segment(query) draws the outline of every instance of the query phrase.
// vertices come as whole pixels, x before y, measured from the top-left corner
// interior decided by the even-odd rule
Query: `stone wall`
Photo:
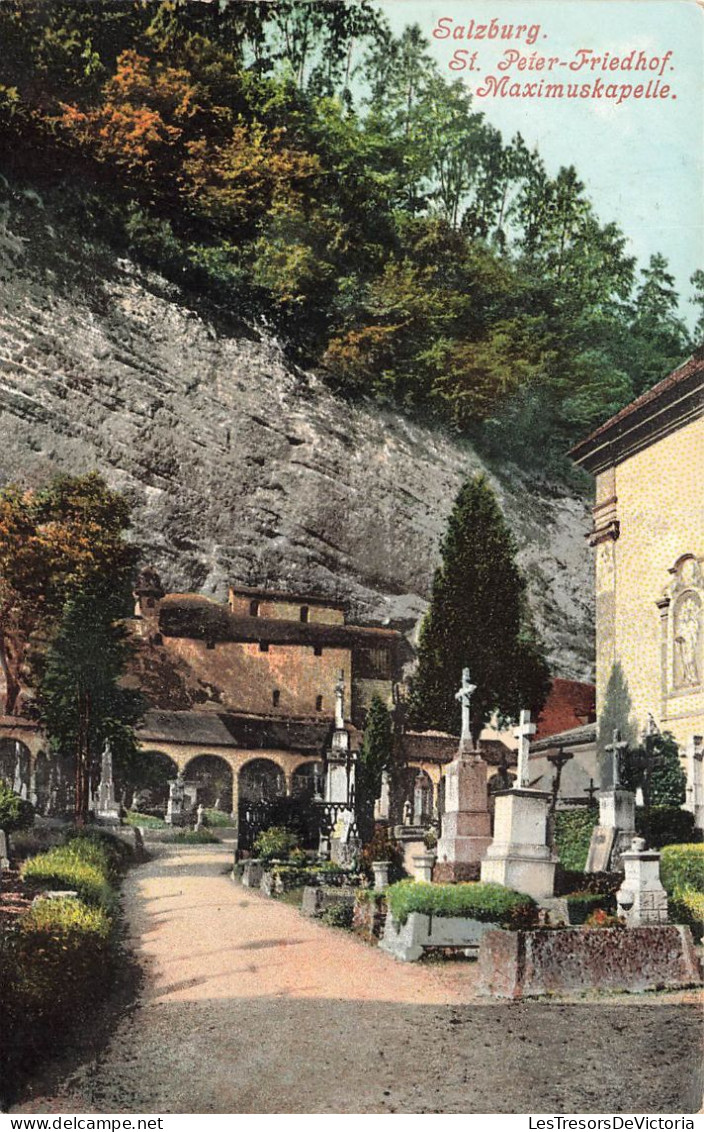
[[[631,929],[615,928],[590,929],[576,928],[548,931],[494,931],[483,936],[479,951],[479,979],[482,992],[493,996],[513,998],[590,991],[637,991],[680,988],[700,984],[701,970],[689,928],[672,925],[655,925]]]

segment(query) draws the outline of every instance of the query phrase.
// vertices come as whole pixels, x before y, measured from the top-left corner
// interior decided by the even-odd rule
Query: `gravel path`
[[[653,996],[573,1002],[491,1003],[474,999],[474,967],[465,963],[403,965],[344,932],[306,920],[293,908],[236,885],[227,874],[231,854],[224,847],[159,847],[156,858],[129,873],[124,888],[132,945],[146,975],[138,1002],[120,1016],[100,1053],[84,1051],[80,1064],[51,1066],[16,1112],[197,1113],[360,1113],[585,1112],[692,1113],[701,1107],[700,1052],[703,1019],[696,996]]]

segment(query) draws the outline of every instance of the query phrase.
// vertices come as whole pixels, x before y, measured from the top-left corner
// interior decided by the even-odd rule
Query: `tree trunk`
[[[13,670],[19,664],[13,664],[12,649],[9,639],[4,632],[0,632],[0,668],[5,678],[6,690],[4,709],[3,713],[7,715],[14,714],[21,687],[18,673]]]

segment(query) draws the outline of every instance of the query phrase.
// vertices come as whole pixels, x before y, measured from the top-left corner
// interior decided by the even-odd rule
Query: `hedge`
[[[701,832],[695,829],[694,823],[695,819],[693,814],[676,806],[651,806],[648,836],[648,848],[659,849],[672,844],[693,843],[701,839]],[[646,826],[646,810],[638,806],[636,810],[635,821],[637,833],[641,836],[645,836]]]
[[[408,880],[403,880],[389,887],[385,893],[389,909],[397,922],[401,924],[406,922],[408,915],[415,912],[443,917],[464,917],[486,922],[496,922],[505,927],[516,929],[533,926],[537,921],[537,905],[531,897],[492,883],[435,884]]]
[[[567,871],[582,872],[585,868],[593,830],[598,821],[598,810],[595,806],[575,809],[555,811],[555,843],[561,865]]]
[[[32,804],[15,793],[5,781],[0,778],[0,828],[9,834],[15,831],[30,828],[34,820],[34,808]]]
[[[669,894],[673,893],[677,890],[690,889],[700,893],[704,891],[704,843],[670,845],[663,848],[661,855],[660,874],[663,885]]]
[[[70,841],[25,862],[23,873],[29,884],[78,889],[82,898],[38,899],[0,938],[0,1002],[4,1019],[0,1031],[0,1104],[10,1102],[21,1077],[33,1070],[45,1050],[61,1046],[69,1029],[87,1020],[109,984],[116,941],[112,914],[118,903],[111,883],[131,856],[131,849],[118,839],[96,830],[69,834]]]
[[[255,840],[253,847],[253,855],[264,862],[279,859],[286,859],[298,845],[299,841],[298,835],[285,827],[273,826],[259,834]]]
[[[697,940],[701,940],[704,933],[704,893],[690,889],[677,889],[669,899],[669,918],[671,922],[678,922],[689,926]]]
[[[57,847],[26,861],[22,868],[22,879],[33,887],[48,889],[75,890],[79,898],[89,904],[111,909],[114,898],[108,878],[108,870],[105,864],[93,859],[100,854],[85,850],[79,851],[71,845]]]

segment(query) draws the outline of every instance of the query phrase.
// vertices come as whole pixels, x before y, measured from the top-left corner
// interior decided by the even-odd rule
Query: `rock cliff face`
[[[16,190],[0,213],[2,300],[0,312],[0,480],[39,483],[58,471],[82,473],[97,467],[112,486],[128,493],[135,506],[135,535],[171,590],[196,590],[224,596],[227,580],[295,586],[349,599],[354,617],[391,623],[410,631],[425,607],[445,520],[463,477],[483,464],[467,443],[373,406],[351,405],[335,397],[317,378],[290,367],[275,341],[260,332],[227,329],[202,314],[175,287],[90,242],[34,191]],[[588,528],[588,505],[561,489],[531,480],[509,465],[490,474],[520,548],[520,560],[530,582],[532,604],[558,674],[583,679],[591,677],[593,615],[591,566],[584,536]]]

